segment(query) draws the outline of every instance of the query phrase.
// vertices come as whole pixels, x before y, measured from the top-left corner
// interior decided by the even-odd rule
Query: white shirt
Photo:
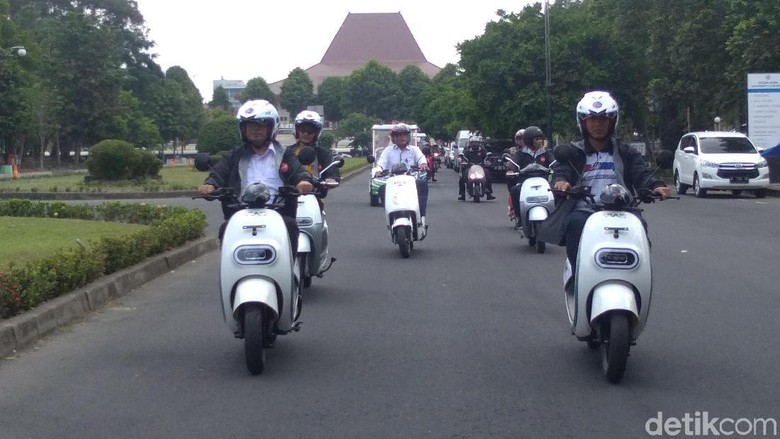
[[[285,184],[279,175],[276,163],[276,152],[272,142],[263,155],[253,154],[250,159],[249,165],[247,169],[247,180],[242,189],[242,195],[247,186],[253,183],[262,183],[267,186],[271,195],[270,203],[278,193],[279,188]]]
[[[384,170],[389,170],[394,164],[403,162],[406,163],[407,167],[416,166],[421,166],[428,163],[424,155],[418,147],[412,145],[408,145],[403,150],[395,144],[392,144],[385,148],[382,152],[377,163],[378,166]]]

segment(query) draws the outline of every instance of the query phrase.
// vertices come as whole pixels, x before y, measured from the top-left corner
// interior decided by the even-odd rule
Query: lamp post
[[[721,127],[720,125],[721,123],[721,118],[718,116],[717,115],[714,119],[714,126],[716,131],[720,131]]]
[[[18,178],[19,176],[17,161],[14,153],[11,151],[7,156],[7,161],[8,165],[11,165],[12,173],[13,178]],[[27,53],[25,47],[17,45],[3,50],[7,51],[11,54],[21,57],[25,57]]]
[[[547,93],[546,97],[547,111],[547,137],[549,146],[553,146],[552,131],[552,112],[551,89],[552,85],[551,76],[550,48],[549,43],[549,1],[545,0],[544,25],[545,47],[545,53],[546,57],[545,61],[546,79],[546,89]]]

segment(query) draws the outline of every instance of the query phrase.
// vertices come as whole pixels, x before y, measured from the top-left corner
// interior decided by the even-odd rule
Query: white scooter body
[[[522,185],[519,197],[520,215],[523,231],[526,236],[535,238],[536,225],[547,218],[549,214],[555,208],[553,195],[550,189],[549,183],[546,178],[538,177],[530,177],[525,180]]]
[[[630,212],[606,210],[593,213],[586,221],[580,242],[577,263],[578,269],[577,280],[572,279],[571,266],[566,258],[563,281],[565,292],[567,283],[574,281],[573,294],[565,293],[565,300],[572,331],[580,340],[588,341],[596,329],[600,317],[614,310],[628,311],[633,317],[630,321],[631,342],[635,342],[645,326],[650,307],[652,291],[652,273],[649,242],[640,219]]]
[[[300,287],[299,289],[300,268],[293,258],[290,242],[282,216],[272,209],[261,208],[240,210],[231,217],[226,227],[222,242],[220,274],[221,298],[224,318],[230,330],[238,337],[241,333],[239,308],[248,303],[260,303],[272,311],[271,326],[277,333],[284,334],[293,330],[299,314]]]
[[[300,230],[298,244],[298,255],[301,260],[301,269],[303,278],[310,280],[312,276],[322,277],[323,273],[328,270],[333,262],[329,255],[328,248],[328,225],[323,215],[316,194],[306,194],[298,197],[297,218],[297,223]]]
[[[402,175],[392,175],[387,180],[385,191],[385,215],[387,226],[394,243],[395,243],[395,235],[394,230],[399,227],[408,227],[410,231],[414,241],[420,240],[419,224],[420,218],[419,203],[416,182],[416,177],[404,174]]]

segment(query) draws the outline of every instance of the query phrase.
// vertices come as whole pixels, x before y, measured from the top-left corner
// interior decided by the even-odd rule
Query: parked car
[[[708,132],[693,132],[683,135],[674,154],[673,171],[675,186],[678,193],[685,194],[688,188],[692,188],[696,196],[700,198],[706,197],[708,190],[729,190],[736,196],[747,190],[751,190],[758,199],[766,196],[770,180],[768,163],[760,154],[761,150],[756,148],[747,136],[738,132],[706,131]]]
[[[503,153],[513,146],[513,139],[488,139],[482,141],[482,144],[491,155],[485,159],[484,168],[489,173],[491,181],[503,181],[505,178],[506,168],[502,156]]]

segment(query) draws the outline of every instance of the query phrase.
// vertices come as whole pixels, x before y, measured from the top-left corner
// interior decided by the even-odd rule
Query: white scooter
[[[295,202],[298,195],[295,187],[287,186],[279,188],[279,194],[271,207],[267,206],[270,196],[268,189],[264,184],[253,184],[248,186],[239,200],[229,187],[220,188],[211,195],[195,197],[230,203],[229,210],[235,210],[226,225],[221,243],[220,282],[221,302],[224,320],[235,337],[244,339],[246,364],[250,373],[256,375],[264,371],[266,356],[266,348],[272,347],[277,335],[300,330],[298,319],[301,311],[301,268],[298,259],[293,257],[292,247],[283,218],[276,210],[282,207],[285,202]],[[196,156],[195,165],[198,170],[205,171],[211,169],[207,152]]]
[[[624,375],[630,346],[635,344],[647,321],[652,295],[652,274],[650,244],[641,220],[631,212],[642,211],[637,206],[642,202],[653,202],[660,197],[647,190],[640,190],[636,199],[622,186],[614,184],[608,186],[599,196],[602,205],[594,207],[597,211],[589,216],[584,226],[578,252],[576,278],[567,257],[565,261],[563,277],[566,307],[572,333],[581,341],[585,341],[591,349],[600,348],[602,369],[608,381],[618,383]],[[586,199],[595,203],[589,187],[580,186],[561,192],[576,199]],[[660,168],[669,168],[674,157],[663,153],[664,159],[659,154],[658,163]],[[570,153],[556,148],[555,155],[558,162],[567,161]]]
[[[486,184],[487,180],[486,173],[483,166],[478,163],[470,163],[465,155],[461,153],[459,156],[461,160],[461,167],[467,167],[466,176],[466,187],[467,195],[472,198],[475,203],[479,203],[481,198],[486,194]],[[492,153],[488,152],[486,156],[490,156]]]
[[[398,245],[400,253],[403,258],[408,258],[413,248],[413,241],[421,241],[426,237],[428,225],[423,222],[420,213],[416,180],[421,178],[424,182],[428,174],[423,171],[419,171],[417,167],[408,168],[404,162],[393,165],[385,187],[385,215],[387,226],[393,243]]]
[[[318,179],[314,182],[315,192],[298,196],[297,219],[297,224],[300,230],[298,244],[298,256],[301,268],[304,287],[310,287],[314,276],[321,278],[336,259],[329,256],[328,224],[322,212],[318,198],[322,196],[328,189],[338,187],[338,182],[329,183],[323,180],[322,176],[333,167],[343,167],[344,159],[340,156],[336,156],[326,168],[320,171]],[[302,151],[299,159],[303,165],[314,162],[307,163]]]
[[[550,169],[537,163],[532,163],[517,172],[507,172],[508,176],[520,175],[526,177],[522,184],[519,197],[520,217],[522,227],[521,235],[527,238],[530,246],[536,248],[537,253],[544,253],[546,248],[546,242],[537,239],[540,225],[555,208],[554,199],[547,177],[550,173]],[[520,167],[506,153],[503,158],[518,168]]]

